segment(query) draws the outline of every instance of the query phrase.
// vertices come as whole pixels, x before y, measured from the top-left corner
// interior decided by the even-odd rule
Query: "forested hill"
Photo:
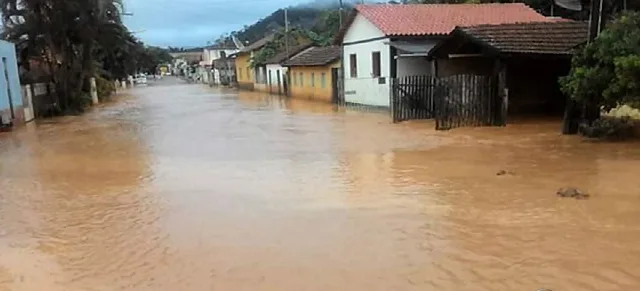
[[[275,31],[282,30],[285,25],[285,9],[279,9],[267,17],[251,25],[247,26],[235,34],[239,39],[248,43],[252,43]],[[288,20],[291,27],[296,27],[306,29],[311,29],[315,26],[320,25],[324,17],[333,10],[337,10],[337,7],[294,7],[288,9]]]

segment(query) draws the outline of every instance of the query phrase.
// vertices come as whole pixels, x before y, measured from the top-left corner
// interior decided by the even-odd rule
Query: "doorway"
[[[15,119],[14,105],[13,104],[11,88],[9,74],[7,64],[7,59],[6,57],[2,57],[2,61],[3,69],[5,80],[7,87],[7,95],[10,112],[11,118],[11,120]]]

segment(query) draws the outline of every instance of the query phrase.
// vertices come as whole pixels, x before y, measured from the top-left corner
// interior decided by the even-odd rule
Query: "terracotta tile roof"
[[[330,46],[328,47],[314,47],[299,54],[290,59],[290,60],[283,63],[283,66],[322,66],[327,65],[335,61],[340,59],[341,51],[341,46]]]
[[[562,21],[558,22],[546,22],[513,24],[493,25],[483,25],[468,27],[458,27],[454,33],[462,33],[470,37],[475,40],[492,47],[502,53],[524,53],[547,54],[571,54],[575,47],[587,41],[588,33],[588,24],[584,22],[570,21]]]
[[[269,35],[247,46],[243,49],[242,49],[240,53],[250,52],[261,48],[274,39],[274,35]]]
[[[466,26],[484,24],[501,24],[523,22],[534,22],[555,21],[538,13],[533,9],[522,3],[493,3],[489,4],[408,4],[404,5],[384,4],[368,4],[356,6],[356,11],[375,25],[387,36],[410,36],[443,35],[449,34],[456,26]]]
[[[288,59],[311,47],[313,45],[309,43],[305,44],[303,44],[292,47],[290,47],[288,53],[285,51],[283,51],[279,53],[265,62],[265,64],[279,64]]]

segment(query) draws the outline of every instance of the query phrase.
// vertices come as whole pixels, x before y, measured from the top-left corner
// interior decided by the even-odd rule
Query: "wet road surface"
[[[219,90],[169,79],[145,88],[138,88],[80,117],[66,117],[30,125],[12,133],[0,135],[0,290],[381,290],[534,290],[544,287],[556,290],[640,290],[640,143],[594,143],[558,135],[558,122],[525,123],[504,128],[459,129],[436,133],[429,122],[390,123],[385,114],[339,109],[325,104],[281,100],[261,94]],[[557,188],[575,185],[593,194],[590,200],[561,199],[554,196]],[[510,175],[496,176],[499,170],[507,170]]]

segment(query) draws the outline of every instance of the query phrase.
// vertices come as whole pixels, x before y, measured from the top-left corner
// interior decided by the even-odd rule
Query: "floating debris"
[[[590,195],[576,188],[572,187],[567,187],[569,188],[562,188],[557,191],[556,195],[557,195],[564,198],[587,199],[591,196]]]

